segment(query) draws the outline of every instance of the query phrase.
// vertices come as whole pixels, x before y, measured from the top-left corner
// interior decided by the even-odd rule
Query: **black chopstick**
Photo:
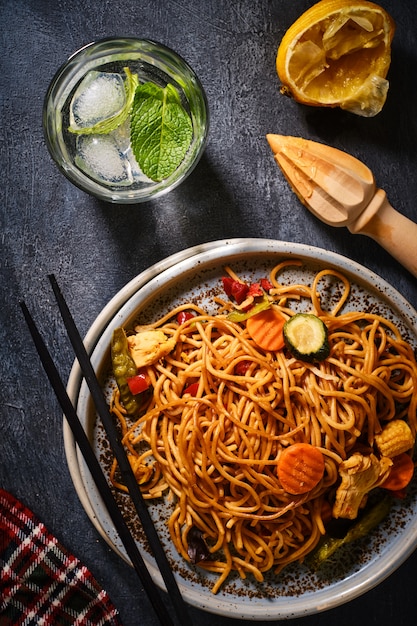
[[[180,622],[181,626],[192,626],[192,622],[185,602],[181,594],[163,547],[139,487],[113,419],[83,342],[69,309],[54,275],[48,275],[67,333],[87,384],[89,388],[97,411],[100,417],[119,466],[120,471],[138,515],[149,544],[161,574],[174,609]]]
[[[78,446],[84,458],[119,536],[151,602],[162,626],[168,625],[173,626],[173,621],[149,572],[116,502],[100,465],[94,453],[87,436],[81,424],[63,383],[46,346],[24,301],[20,303],[26,321],[46,373],[53,388],[71,429]]]

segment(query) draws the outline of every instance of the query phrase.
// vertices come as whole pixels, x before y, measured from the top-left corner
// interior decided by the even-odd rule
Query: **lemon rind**
[[[277,71],[283,87],[281,91],[291,95],[298,102],[314,106],[339,107],[365,117],[376,115],[382,108],[386,100],[389,84],[386,78],[389,69],[391,58],[390,49],[395,30],[395,25],[390,15],[381,6],[363,0],[358,2],[346,0],[321,0],[300,16],[290,27],[285,34],[278,49],[276,61]],[[363,84],[344,98],[336,97],[329,95],[312,98],[299,86],[294,82],[289,68],[289,64],[300,41],[308,30],[325,19],[331,20],[344,14],[367,16],[378,13],[383,24],[384,32],[381,42],[385,47],[385,52],[371,69]],[[370,90],[365,99],[366,87]]]

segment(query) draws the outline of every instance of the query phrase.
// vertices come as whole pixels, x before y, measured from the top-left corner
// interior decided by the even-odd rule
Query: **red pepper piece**
[[[193,318],[195,315],[189,311],[180,311],[177,315],[177,321],[179,325],[180,325],[189,320]]]
[[[249,289],[249,287],[245,284],[235,281],[233,285],[232,292],[233,296],[238,304],[240,304],[246,299]]]
[[[146,372],[139,372],[134,376],[127,378],[127,382],[130,392],[134,395],[141,393],[149,389],[151,382],[149,377]]]
[[[252,283],[249,288],[248,293],[248,297],[250,296],[254,297],[258,297],[263,295],[263,291],[260,283]]]
[[[222,277],[222,281],[224,290],[227,296],[230,298],[232,297],[232,286],[235,281],[230,277],[226,276]]]
[[[234,369],[236,375],[242,376],[246,373],[249,368],[251,364],[251,361],[247,360],[243,360],[236,364],[236,365]]]
[[[266,278],[262,278],[260,281],[260,284],[263,290],[267,292],[271,289],[273,288],[273,284],[267,279]]]
[[[249,286],[246,284],[239,281],[235,280],[230,277],[222,277],[223,286],[226,294],[230,299],[234,299],[237,303],[237,304],[241,304],[245,299],[249,290]]]
[[[192,396],[196,396],[198,391],[199,384],[198,380],[197,382],[192,383],[184,389],[182,396],[183,395],[184,397],[184,394],[188,394]]]

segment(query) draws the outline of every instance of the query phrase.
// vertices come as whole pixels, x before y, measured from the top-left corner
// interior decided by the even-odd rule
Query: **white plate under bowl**
[[[131,325],[140,313],[141,323],[151,322],[180,302],[197,301],[207,309],[211,308],[213,291],[219,290],[224,266],[231,265],[241,277],[250,280],[267,275],[276,262],[290,258],[303,260],[303,266],[285,270],[282,281],[310,280],[317,270],[327,267],[336,268],[347,276],[352,284],[352,294],[347,309],[377,311],[397,323],[412,345],[417,345],[417,313],[395,289],[371,271],[340,255],[310,246],[263,239],[233,239],[213,242],[185,250],[153,266],[132,281],[114,297],[93,324],[84,341],[98,376],[103,378],[109,370],[111,337],[115,327]],[[197,567],[188,566],[177,554],[168,536],[166,522],[170,507],[169,503],[150,504],[150,510],[173,567],[181,591],[187,603],[209,612],[241,619],[264,620],[288,619],[316,613],[341,605],[368,591],[380,583],[401,565],[417,546],[417,488],[414,484],[407,499],[397,502],[386,521],[364,541],[353,545],[329,566],[315,574],[305,565],[291,565],[278,576],[267,573],[264,584],[257,583],[249,576],[245,581],[233,576],[216,596],[209,591],[215,578]],[[75,488],[89,517],[101,535],[122,558],[128,559],[90,474],[78,451],[70,429],[64,419],[64,437],[67,460]],[[96,427],[95,413],[90,394],[76,362],[72,369],[68,384],[68,392],[100,458],[106,466],[107,441],[101,429]],[[158,585],[164,588],[164,584],[153,559],[140,536],[140,528],[126,496],[120,496],[123,509],[138,534],[138,543],[151,574]],[[323,292],[324,304],[329,306],[339,291],[330,289]]]

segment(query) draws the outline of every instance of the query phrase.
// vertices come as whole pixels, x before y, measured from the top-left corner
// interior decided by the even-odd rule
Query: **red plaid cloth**
[[[77,558],[70,554],[33,514],[20,502],[7,492],[0,488],[0,626],[121,626],[117,610],[112,604],[106,592],[99,585],[90,572]]]

